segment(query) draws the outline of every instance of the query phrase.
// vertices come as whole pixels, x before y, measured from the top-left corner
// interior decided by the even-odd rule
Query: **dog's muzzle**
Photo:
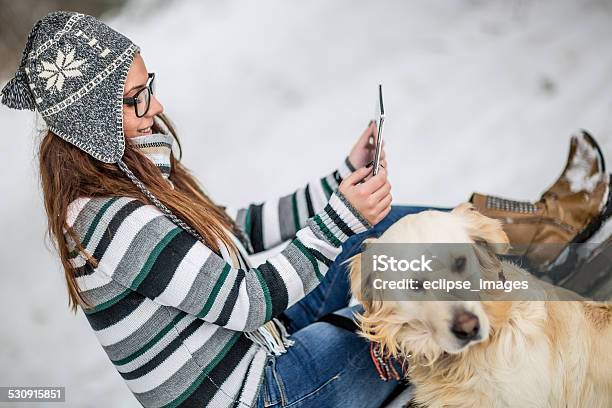
[[[471,341],[478,340],[481,338],[480,331],[480,323],[478,317],[474,314],[465,310],[459,310],[454,315],[451,327],[451,331],[457,339],[461,340],[466,344]]]

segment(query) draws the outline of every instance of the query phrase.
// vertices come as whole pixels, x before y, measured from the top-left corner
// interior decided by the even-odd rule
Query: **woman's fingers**
[[[386,169],[381,167],[377,175],[373,176],[365,181],[366,182],[357,187],[365,194],[370,195],[382,187],[386,183],[387,179],[387,173]]]
[[[363,144],[368,148],[372,145],[372,141],[373,135],[374,130],[373,121],[371,121],[367,128],[363,131],[360,137],[360,140],[364,142]]]
[[[372,202],[377,203],[384,199],[386,196],[390,195],[391,187],[391,185],[387,180],[386,183],[382,186],[378,190],[371,194],[371,198]]]
[[[379,173],[375,176],[371,176],[372,167],[362,167],[351,174],[340,183],[339,190],[355,208],[365,218],[371,223],[375,225],[388,214],[391,201],[391,187],[387,179],[387,173],[385,169],[381,167]],[[364,178],[364,182],[360,183]]]
[[[357,184],[363,180],[371,171],[371,167],[361,167],[349,175],[348,175],[344,181],[349,185],[353,186]]]
[[[391,205],[390,205],[380,212],[375,220],[375,224],[379,223],[381,221],[388,215],[391,210]]]
[[[392,201],[392,196],[391,194],[387,194],[381,201],[377,203],[374,210],[379,212],[382,211],[386,208],[391,205]]]

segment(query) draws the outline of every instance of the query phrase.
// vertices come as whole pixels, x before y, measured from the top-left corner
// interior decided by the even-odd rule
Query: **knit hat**
[[[36,23],[29,34],[20,64],[15,75],[1,91],[1,102],[11,108],[37,110],[53,133],[100,161],[107,163],[116,163],[137,187],[171,220],[202,241],[201,235],[181,220],[159,201],[131,171],[122,160],[125,147],[125,139],[123,129],[123,94],[126,77],[138,47],[128,38],[91,16],[73,12],[60,11],[49,14]]]

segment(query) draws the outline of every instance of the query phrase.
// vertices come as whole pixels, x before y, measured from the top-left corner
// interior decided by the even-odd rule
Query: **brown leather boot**
[[[479,212],[490,217],[500,219],[513,247],[512,254],[520,256],[528,261],[531,270],[535,273],[548,271],[553,262],[568,244],[585,242],[599,227],[604,220],[610,216],[612,205],[609,192],[610,184],[610,175],[606,174],[604,158],[596,141],[585,131],[581,131],[578,135],[572,136],[567,163],[561,175],[549,189],[545,191],[536,203],[517,201],[474,193],[470,200]]]

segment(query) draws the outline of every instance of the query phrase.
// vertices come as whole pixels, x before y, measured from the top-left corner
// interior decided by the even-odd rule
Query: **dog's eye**
[[[413,279],[413,283],[412,287],[416,292],[420,292],[424,291],[423,284],[421,280],[417,279]]]
[[[460,256],[456,258],[455,258],[452,265],[452,270],[455,272],[463,272],[465,269],[465,265],[466,267],[467,260],[465,256]]]

